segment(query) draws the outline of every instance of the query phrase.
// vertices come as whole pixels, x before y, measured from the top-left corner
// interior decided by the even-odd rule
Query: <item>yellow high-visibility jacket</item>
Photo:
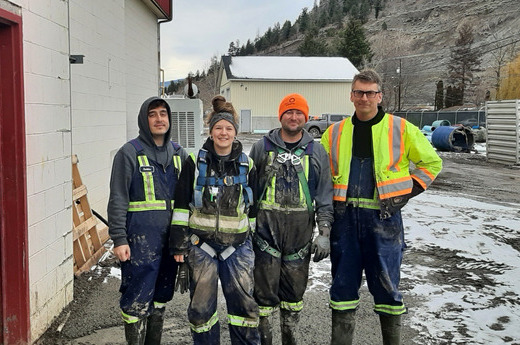
[[[442,161],[421,131],[414,125],[402,118],[389,114],[385,114],[382,120],[372,127],[372,136],[374,160],[374,172],[379,200],[385,199],[408,194],[412,191],[413,184],[412,177],[426,190],[442,169]],[[353,140],[353,128],[352,117],[348,117],[340,122],[335,123],[328,128],[320,140],[329,155],[334,191],[334,201],[346,201],[347,192],[352,154]],[[410,162],[413,162],[413,170],[410,172]]]

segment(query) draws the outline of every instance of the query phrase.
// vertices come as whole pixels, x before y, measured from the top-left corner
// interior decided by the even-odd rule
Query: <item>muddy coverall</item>
[[[267,322],[270,315],[279,307],[281,311],[282,323],[282,336],[287,338],[284,343],[294,343],[294,328],[290,329],[291,323],[294,327],[298,321],[299,313],[303,307],[303,297],[307,284],[313,232],[316,220],[319,227],[330,227],[333,218],[332,205],[332,184],[330,178],[330,169],[327,156],[322,146],[318,143],[305,131],[301,140],[295,147],[289,150],[279,135],[280,129],[274,129],[252,147],[251,156],[257,167],[260,182],[258,190],[261,197],[257,219],[257,228],[253,242],[255,251],[255,298],[259,304],[261,320]]]
[[[258,325],[258,306],[253,297],[253,279],[254,253],[252,247],[250,222],[254,225],[254,207],[249,208],[250,203],[254,202],[254,182],[256,175],[253,163],[242,151],[242,144],[236,141],[233,145],[230,157],[226,161],[215,153],[212,140],[208,139],[197,156],[191,155],[184,164],[176,194],[176,199],[171,229],[170,241],[173,255],[186,254],[191,274],[190,289],[191,301],[188,310],[188,318],[190,323],[194,344],[206,345],[220,344],[220,328],[217,312],[217,294],[219,277],[227,305],[229,330],[232,344],[259,344]]]
[[[330,156],[334,193],[335,218],[331,234],[331,257],[333,282],[330,291],[330,306],[332,310],[332,344],[351,344],[355,324],[354,313],[359,304],[359,291],[364,270],[369,290],[374,298],[374,311],[380,315],[384,344],[393,339],[398,343],[400,328],[400,315],[407,311],[398,288],[400,279],[400,267],[405,246],[403,225],[400,210],[410,198],[425,190],[441,170],[442,161],[417,127],[403,119],[387,114],[379,106],[379,113],[372,119],[363,123],[354,116],[332,125],[324,134],[321,141]],[[410,171],[410,161],[415,169]]]
[[[158,148],[155,144],[148,125],[148,107],[150,103],[162,99],[153,97],[144,102],[139,113],[138,122],[140,130],[139,137],[123,145],[114,158],[110,187],[110,195],[108,207],[109,232],[115,246],[130,245],[130,259],[121,263],[121,293],[120,306],[126,331],[132,326],[147,335],[147,343],[152,338],[159,339],[166,302],[172,299],[177,268],[177,264],[169,252],[168,242],[174,194],[182,162],[188,156],[185,150],[177,144],[168,140],[170,129],[166,132],[164,145]],[[147,327],[152,332],[146,332]]]

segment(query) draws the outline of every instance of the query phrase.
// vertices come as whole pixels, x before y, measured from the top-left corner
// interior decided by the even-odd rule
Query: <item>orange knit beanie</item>
[[[283,114],[287,111],[293,109],[299,110],[304,113],[306,123],[308,120],[308,116],[309,108],[306,99],[301,95],[296,93],[292,93],[285,96],[280,103],[279,108],[279,121]]]

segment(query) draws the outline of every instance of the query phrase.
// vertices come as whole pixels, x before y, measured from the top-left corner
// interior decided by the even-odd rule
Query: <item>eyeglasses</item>
[[[381,93],[381,91],[371,91],[373,90],[368,91],[356,90],[352,90],[352,94],[357,98],[362,98],[365,94],[367,97],[368,98],[375,98],[377,94]]]

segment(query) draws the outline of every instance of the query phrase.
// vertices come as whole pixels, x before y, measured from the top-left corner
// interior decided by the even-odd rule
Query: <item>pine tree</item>
[[[316,37],[317,35],[313,32],[309,32],[311,33],[306,34],[304,41],[299,47],[298,50],[301,56],[327,56],[327,45],[320,40]]]
[[[340,38],[338,46],[338,51],[339,55],[348,58],[352,63],[355,66],[359,69],[363,66],[365,62],[370,62],[372,58],[373,54],[371,50],[369,42],[366,38],[364,30],[360,21],[356,20],[351,20],[344,31],[340,34]]]
[[[306,7],[302,9],[302,12],[297,20],[297,22],[299,26],[299,32],[304,33],[309,29],[310,21],[310,19],[308,14],[308,10]]]
[[[341,23],[342,18],[343,18],[341,9],[340,5],[341,4],[337,2],[340,0],[329,0],[328,7],[328,14],[331,23]]]
[[[280,23],[276,23],[273,28],[272,31],[272,38],[271,40],[272,44],[276,45],[277,44],[280,42],[280,38],[281,28]]]
[[[380,11],[383,9],[383,5],[382,0],[376,0],[374,5],[375,13],[375,18],[378,19]]]
[[[435,110],[439,110],[443,108],[444,106],[444,85],[442,80],[439,80],[436,85],[435,102]]]
[[[230,56],[234,56],[238,55],[238,46],[235,45],[235,42],[231,41],[233,42],[230,42],[228,50],[228,55]]]
[[[480,66],[481,61],[476,51],[472,49],[474,38],[473,29],[471,25],[465,23],[458,29],[458,37],[451,52],[451,58],[448,67],[450,83],[461,92],[460,104],[464,104],[465,95],[475,86],[474,79],[474,73],[481,71]]]
[[[243,55],[247,56],[248,55],[253,55],[255,51],[255,47],[254,46],[251,42],[250,39],[248,39],[243,52]]]
[[[282,40],[286,40],[290,37],[291,33],[291,28],[292,26],[291,21],[287,20],[288,21],[285,21],[281,29],[281,38]]]
[[[371,5],[366,1],[362,1],[359,5],[359,10],[357,18],[358,19],[363,23],[364,23],[368,22],[368,18],[371,10]]]
[[[446,89],[445,101],[444,101],[446,109],[447,108],[449,108],[454,105],[453,96],[453,92],[452,90],[453,88],[450,84]]]

